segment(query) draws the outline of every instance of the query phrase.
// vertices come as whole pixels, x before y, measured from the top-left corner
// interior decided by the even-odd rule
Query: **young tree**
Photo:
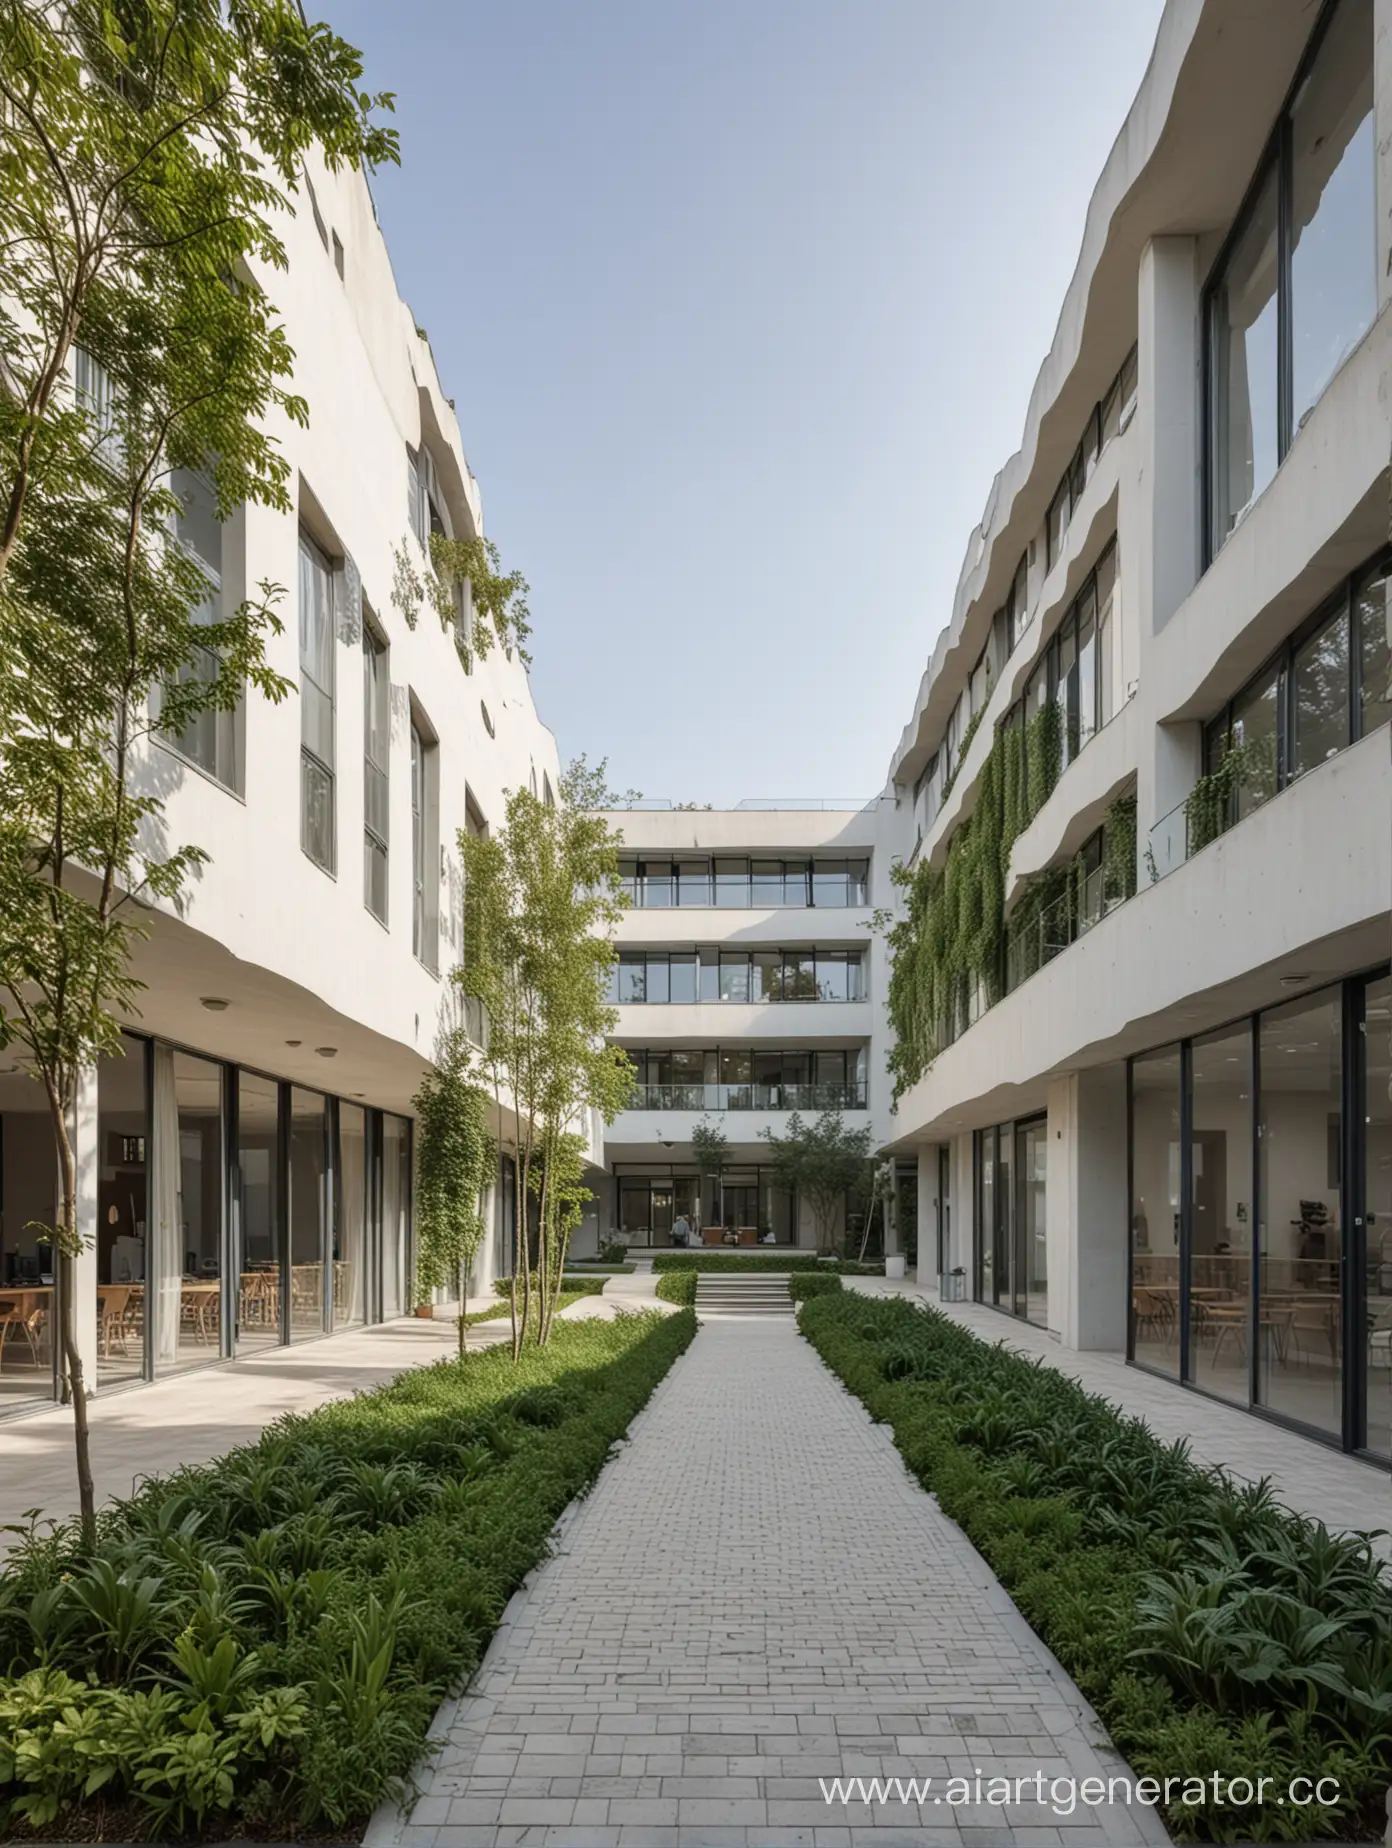
[[[692,1131],[692,1153],[701,1177],[713,1176],[716,1181],[718,1222],[723,1224],[724,1214],[723,1187],[723,1171],[729,1160],[729,1143],[720,1120],[711,1123],[704,1116]]]
[[[558,1224],[548,1180],[566,1173],[566,1138],[577,1133],[582,1111],[594,1109],[610,1122],[631,1093],[632,1067],[625,1054],[604,1041],[616,1018],[607,998],[614,949],[611,932],[624,906],[617,878],[617,837],[584,799],[595,773],[580,765],[563,775],[560,806],[550,808],[522,788],[508,797],[505,826],[497,837],[481,839],[462,833],[458,844],[464,867],[464,959],[452,977],[463,994],[481,1001],[488,1017],[483,1060],[491,1078],[501,1121],[503,1094],[509,1095],[515,1115],[520,1226],[511,1293],[514,1356],[519,1355],[530,1325],[534,1278],[540,1295],[537,1337],[549,1334],[554,1266],[545,1260],[548,1231]],[[535,1193],[539,1203],[543,1260],[535,1263],[528,1228],[528,1203]]]
[[[159,799],[144,772],[146,738],[155,727],[177,738],[201,712],[235,708],[248,683],[274,701],[289,691],[264,656],[280,590],[269,583],[238,609],[201,623],[210,584],[175,536],[182,508],[170,490],[171,470],[199,472],[222,519],[246,501],[289,511],[288,467],[264,428],[273,412],[304,423],[306,407],[287,387],[294,357],[253,268],[285,264],[272,222],[313,143],[333,165],[395,158],[395,136],[371,123],[378,99],[359,93],[360,60],[349,45],[278,0],[0,0],[0,896],[0,1040],[16,1045],[47,1098],[59,1168],[57,1338],[64,1396],[73,1406],[82,1531],[90,1543],[95,1523],[83,1372],[75,1314],[76,1170],[70,1130],[82,1072],[119,1045],[119,1016],[133,1010],[139,987],[129,963],[141,905],[176,900],[203,850],[166,843]]]
[[[434,1067],[428,1072],[413,1100],[417,1114],[416,1261],[416,1301],[426,1302],[435,1289],[457,1281],[462,1292],[485,1233],[484,1196],[495,1166],[496,1148],[489,1126],[490,1100],[482,1086],[471,1080],[472,1052],[461,1029],[448,1031]],[[460,1322],[460,1346],[463,1353],[463,1326]]]
[[[797,1111],[790,1115],[785,1136],[780,1137],[768,1130],[762,1132],[769,1144],[778,1181],[811,1203],[819,1250],[825,1254],[833,1250],[837,1219],[848,1194],[865,1182],[872,1140],[871,1126],[853,1130],[846,1126],[839,1110],[823,1112],[813,1123],[805,1123]]]

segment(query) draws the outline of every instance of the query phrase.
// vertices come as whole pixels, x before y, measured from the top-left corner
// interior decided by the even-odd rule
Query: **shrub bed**
[[[695,1317],[649,1315],[557,1325],[548,1347],[529,1346],[516,1364],[504,1348],[411,1371],[384,1388],[276,1423],[254,1443],[205,1466],[180,1470],[102,1511],[96,1552],[84,1558],[74,1526],[21,1541],[0,1581],[0,1831],[6,1836],[104,1840],[163,1835],[286,1835],[305,1830],[350,1839],[380,1799],[407,1789],[436,1706],[473,1672],[511,1592],[547,1551],[555,1520],[598,1474],[615,1442],[695,1332]]]
[[[811,1253],[792,1252],[787,1255],[712,1249],[694,1252],[661,1251],[652,1258],[652,1269],[658,1273],[684,1270],[699,1271],[815,1271],[828,1274],[855,1275],[884,1275],[883,1261],[861,1263],[845,1259],[822,1259]]]
[[[794,1302],[806,1301],[814,1297],[840,1292],[843,1288],[840,1275],[814,1272],[793,1274],[788,1278],[788,1292]]]
[[[510,1316],[511,1304],[507,1300],[494,1304],[486,1309],[472,1312],[456,1317],[456,1324],[468,1328],[480,1323],[502,1319]],[[563,1288],[554,1305],[557,1314],[584,1295],[599,1293],[589,1288],[577,1289]]]
[[[607,1279],[605,1275],[572,1275],[567,1273],[559,1280],[562,1293],[571,1296],[603,1293]],[[493,1286],[495,1295],[505,1298],[510,1298],[512,1280],[508,1277],[496,1278]],[[539,1280],[533,1277],[533,1302],[535,1303]]]
[[[807,1303],[799,1324],[818,1352],[877,1419],[889,1423],[908,1466],[982,1552],[1027,1619],[1065,1664],[1140,1777],[1246,1778],[1271,1777],[1281,1793],[1295,1776],[1337,1778],[1341,1802],[1295,1809],[1174,1803],[1161,1812],[1176,1837],[1230,1841],[1298,1839],[1381,1830],[1392,1755],[1392,1578],[1361,1537],[1336,1534],[1277,1505],[1267,1483],[1247,1485],[1191,1461],[1186,1444],[1164,1445],[1142,1423],[1053,1370],[988,1345],[938,1313],[895,1300],[832,1292]]]
[[[658,1277],[654,1292],[660,1299],[687,1307],[694,1307],[700,1274],[692,1268],[682,1271],[670,1271]]]

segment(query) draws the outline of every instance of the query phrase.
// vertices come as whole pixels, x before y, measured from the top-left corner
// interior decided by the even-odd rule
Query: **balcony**
[[[627,1109],[637,1111],[685,1111],[690,1112],[863,1110],[868,1106],[865,1083],[678,1083],[641,1083],[634,1086]]]

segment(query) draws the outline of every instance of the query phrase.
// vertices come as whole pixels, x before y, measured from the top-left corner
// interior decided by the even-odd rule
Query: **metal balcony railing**
[[[702,1111],[805,1110],[866,1109],[866,1085],[857,1083],[805,1083],[781,1084],[755,1083],[642,1083],[635,1085],[627,1109],[634,1110]]]

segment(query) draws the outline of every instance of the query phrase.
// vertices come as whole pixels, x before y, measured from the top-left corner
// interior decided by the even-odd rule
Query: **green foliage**
[[[720,1119],[712,1123],[704,1116],[693,1128],[691,1138],[692,1156],[701,1174],[719,1177],[729,1162],[729,1142]]]
[[[1104,887],[1107,903],[1121,902],[1134,896],[1137,888],[1137,796],[1133,793],[1119,798],[1110,806],[1105,822],[1103,867]]]
[[[593,1276],[566,1274],[560,1278],[560,1289],[573,1298],[583,1296],[603,1294],[607,1279],[603,1276]],[[497,1295],[511,1299],[513,1280],[510,1276],[495,1279],[493,1288]],[[534,1277],[532,1287],[538,1287],[539,1280]]]
[[[471,669],[474,655],[487,656],[496,643],[530,666],[526,642],[530,629],[527,580],[517,571],[503,573],[497,545],[484,535],[458,540],[438,531],[430,534],[428,561],[417,563],[420,553],[413,539],[400,541],[393,553],[394,574],[391,601],[411,630],[416,627],[422,608],[428,603],[446,633],[453,632],[465,670]]]
[[[1258,788],[1273,793],[1276,786],[1275,738],[1259,738],[1243,744],[1229,744],[1217,769],[1197,781],[1184,802],[1188,857],[1196,854],[1230,828],[1237,818],[1239,793],[1244,788]]]
[[[660,1299],[689,1308],[694,1308],[700,1273],[694,1269],[668,1271],[659,1275],[654,1292]]]
[[[1365,1537],[1334,1533],[1279,1506],[1268,1483],[1246,1484],[1192,1462],[1186,1444],[1163,1445],[1144,1424],[1055,1370],[981,1341],[945,1317],[907,1302],[831,1293],[806,1303],[799,1325],[828,1365],[892,1431],[906,1463],[970,1537],[1107,1724],[1114,1741],[1141,1777],[1272,1776],[1282,1791],[1294,1775],[1337,1777],[1342,1795],[1337,1805],[1288,1811],[1270,1803],[1260,1811],[1172,1804],[1164,1818],[1175,1834],[1222,1841],[1348,1837],[1380,1827],[1392,1735],[1392,1581]]]
[[[599,1245],[599,1260],[603,1263],[632,1270],[632,1266],[624,1264],[628,1254],[628,1243],[622,1240],[608,1240]]]
[[[950,774],[943,783],[942,798],[945,801],[952,788],[969,751],[972,742],[984,717],[985,707],[981,706],[970,718],[964,730],[958,746],[957,756]]]
[[[307,1831],[350,1837],[383,1798],[407,1791],[436,1706],[471,1675],[512,1591],[547,1551],[556,1518],[596,1477],[616,1440],[695,1331],[692,1315],[646,1315],[559,1325],[548,1347],[529,1342],[515,1365],[505,1347],[406,1373],[386,1387],[278,1422],[253,1444],[211,1463],[152,1480],[104,1513],[90,1558],[75,1527],[22,1539],[0,1582],[0,1833],[7,1824],[92,1840],[82,1807],[96,1800],[141,1809],[153,1833],[296,1837]]]
[[[805,1301],[817,1296],[838,1292],[843,1288],[841,1277],[833,1271],[822,1270],[817,1272],[796,1273],[789,1276],[788,1283],[789,1296],[795,1302]]]
[[[837,1218],[849,1196],[867,1183],[873,1132],[869,1124],[859,1129],[848,1129],[839,1110],[828,1110],[812,1122],[805,1122],[797,1111],[790,1114],[783,1136],[766,1129],[761,1133],[771,1151],[773,1172],[778,1182],[811,1205],[820,1250],[832,1250]]]
[[[707,1249],[693,1252],[661,1251],[654,1254],[650,1265],[657,1274],[688,1271],[725,1272],[754,1271],[772,1272],[817,1271],[829,1274],[852,1275],[884,1275],[883,1260],[861,1262],[845,1259],[831,1259],[797,1251],[780,1254],[736,1250]]]
[[[456,1282],[470,1270],[486,1230],[483,1198],[494,1173],[497,1151],[490,1129],[490,1099],[481,1086],[469,1079],[472,1055],[462,1031],[448,1033],[437,1064],[428,1072],[413,1100],[417,1116],[416,1268],[415,1300],[426,1303],[436,1289]]]

